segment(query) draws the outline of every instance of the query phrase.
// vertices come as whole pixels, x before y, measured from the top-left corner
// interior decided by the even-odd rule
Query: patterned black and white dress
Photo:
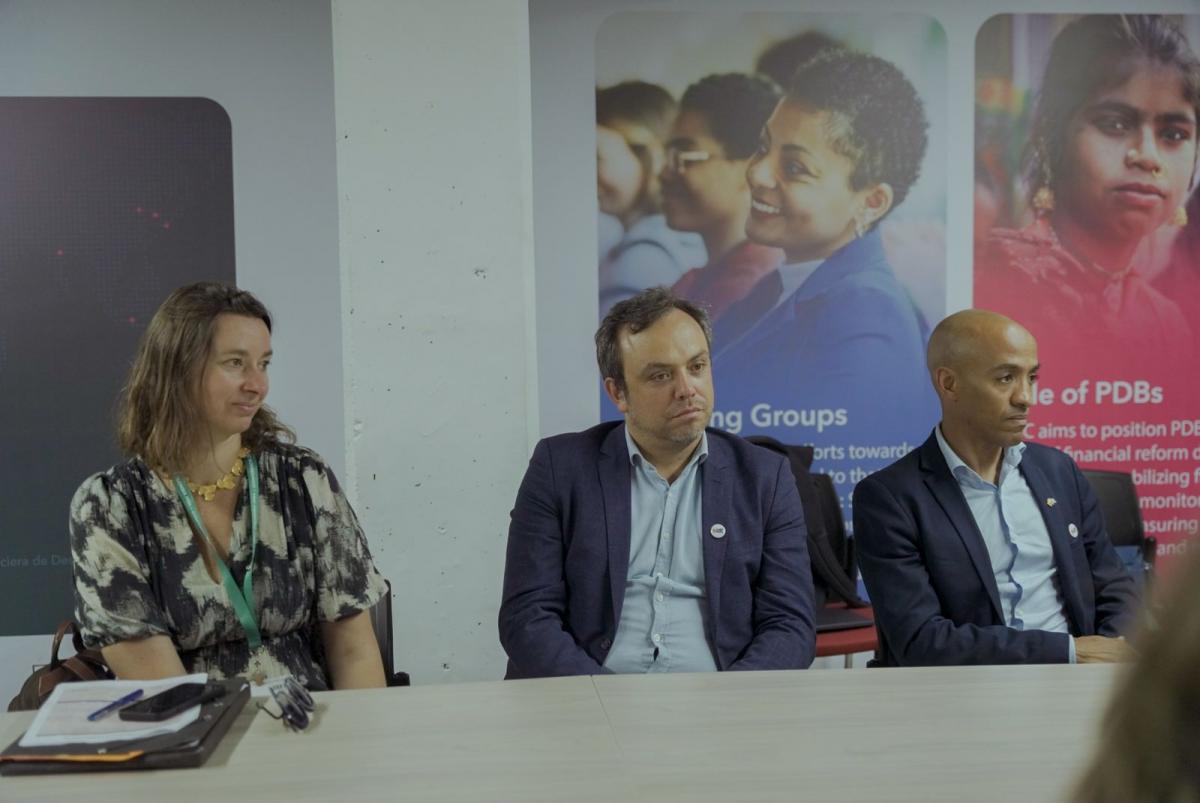
[[[160,634],[170,636],[186,669],[219,678],[248,674],[252,652],[223,584],[210,576],[201,554],[202,547],[173,488],[137,457],[87,479],[75,494],[70,508],[70,535],[74,564],[75,614],[89,648]],[[266,675],[291,674],[314,691],[328,688],[318,622],[334,621],[372,607],[386,592],[386,584],[374,566],[362,529],[331,470],[315,453],[297,446],[277,443],[256,454],[260,475],[259,551],[253,575],[253,606],[264,642],[258,660]],[[236,504],[230,548],[230,570],[240,586],[249,558],[249,519],[244,488]]]

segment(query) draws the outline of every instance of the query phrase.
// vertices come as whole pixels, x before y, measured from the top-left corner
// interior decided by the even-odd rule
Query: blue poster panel
[[[598,30],[595,49],[596,179],[598,314],[646,287],[662,285],[705,307],[713,319],[714,425],[740,435],[766,434],[788,444],[814,444],[814,469],[831,474],[847,509],[854,482],[908,452],[927,437],[939,414],[923,354],[931,325],[944,316],[946,178],[943,158],[946,120],[946,39],[938,21],[919,14],[806,14],[625,11],[608,17]],[[601,417],[616,417],[614,405],[602,398]]]

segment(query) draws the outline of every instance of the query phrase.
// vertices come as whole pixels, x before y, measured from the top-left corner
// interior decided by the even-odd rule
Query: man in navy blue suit
[[[1121,637],[1135,608],[1135,589],[1106,533],[1096,499],[1086,479],[1067,455],[1043,445],[1022,442],[1039,369],[1036,341],[1022,326],[1003,316],[982,310],[967,310],[948,317],[931,334],[927,363],[942,407],[942,420],[924,444],[893,464],[861,481],[854,491],[854,533],[862,574],[874,606],[883,663],[891,665],[1107,662],[1127,659],[1131,653]]]
[[[507,678],[582,674],[806,668],[813,660],[815,642],[812,581],[800,498],[790,468],[783,457],[707,426],[713,409],[709,322],[704,311],[658,287],[615,305],[596,333],[597,356],[607,392],[625,420],[545,439],[536,446],[512,512],[499,623],[500,640],[509,657]]]

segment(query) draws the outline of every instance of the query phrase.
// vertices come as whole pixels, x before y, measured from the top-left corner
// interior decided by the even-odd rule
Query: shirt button
[[[663,593],[659,592],[655,595],[656,600],[661,602],[665,598]]]
[[[662,637],[660,633],[655,633],[652,637],[653,642],[657,644],[661,643]]]
[[[664,532],[663,535],[664,539],[670,539],[671,537],[671,533],[669,532]]]
[[[606,638],[602,640],[600,647],[604,650],[607,650],[611,648],[612,644],[611,639]]]

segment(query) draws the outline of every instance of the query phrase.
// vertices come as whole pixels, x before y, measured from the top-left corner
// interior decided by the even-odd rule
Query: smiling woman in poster
[[[831,452],[821,469],[835,471],[868,465],[863,453],[852,459],[848,450],[868,448],[876,458],[895,458],[875,453],[878,448],[920,443],[936,420],[935,400],[925,367],[924,353],[928,327],[889,264],[879,237],[879,223],[904,201],[919,174],[926,146],[927,121],[922,101],[906,76],[890,61],[852,50],[832,49],[803,64],[765,126],[746,173],[753,205],[745,230],[751,241],[783,249],[786,264],[760,281],[744,300],[730,308],[716,325],[714,365],[722,407],[747,417],[754,430],[790,443],[832,444],[843,450],[844,463]]]
[[[1161,227],[1187,225],[1184,206],[1196,166],[1200,67],[1183,34],[1166,17],[1154,15],[1089,15],[1069,23],[1054,39],[1039,95],[1025,152],[1035,221],[1022,230],[994,229],[976,252],[975,303],[1019,319],[1037,338],[1047,377],[1062,387],[1086,379],[1142,380],[1165,386],[1176,403],[1186,391],[1178,386],[1179,366],[1190,365],[1194,337],[1175,303],[1150,286],[1142,274],[1141,255],[1148,237]]]

